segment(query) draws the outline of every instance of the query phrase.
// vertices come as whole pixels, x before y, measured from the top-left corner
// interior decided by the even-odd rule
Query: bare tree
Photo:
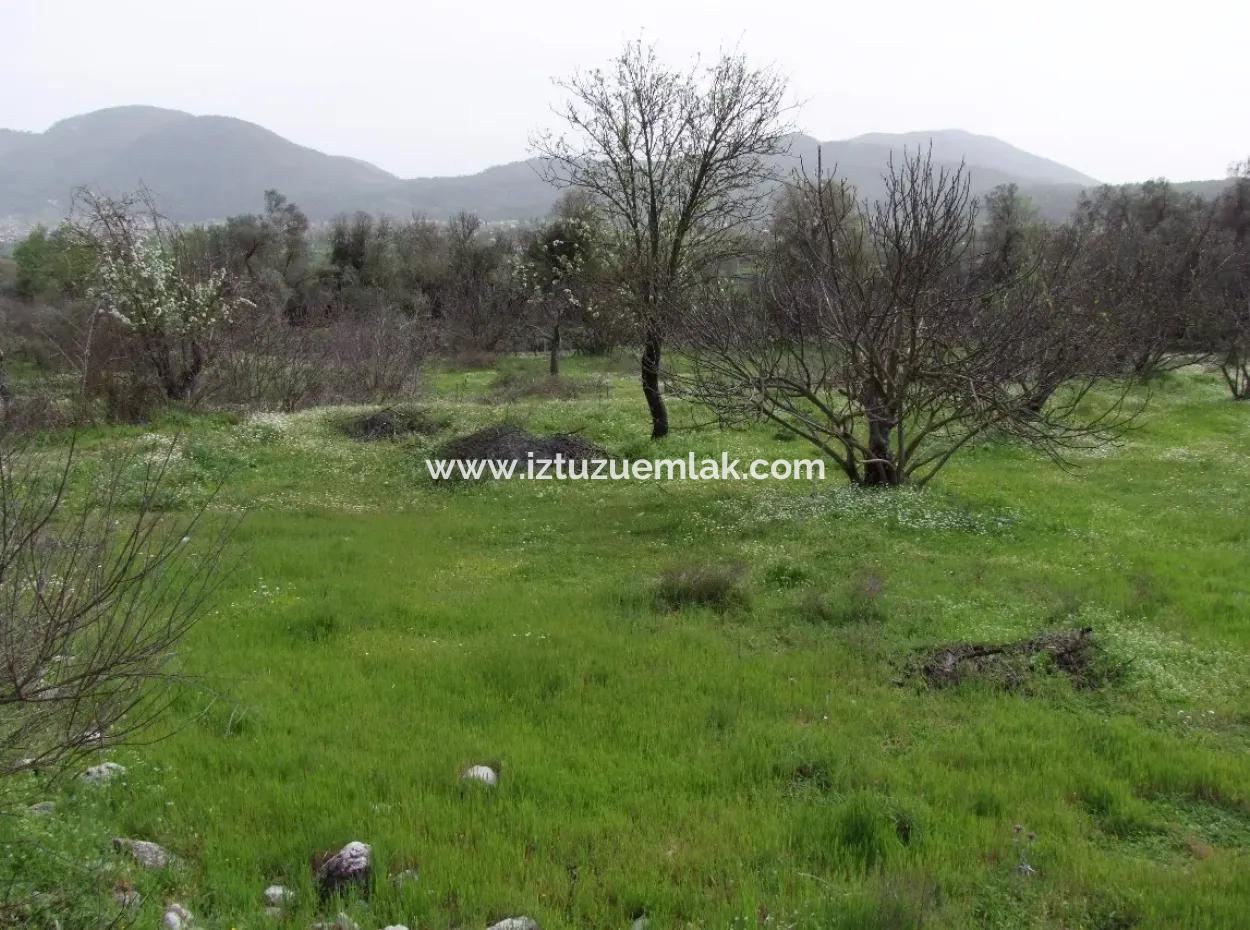
[[[1250,399],[1250,158],[1231,167],[1231,182],[1216,204],[1217,221],[1222,234],[1215,270],[1211,277],[1208,301],[1212,345],[1217,354],[1220,370],[1234,399],[1243,400]]]
[[[590,192],[610,234],[605,256],[608,271],[636,325],[642,345],[641,380],[652,423],[652,438],[668,434],[668,416],[660,383],[664,337],[673,319],[682,313],[695,282],[742,252],[741,231],[762,215],[778,154],[785,150],[784,80],[775,72],[751,68],[740,54],[724,54],[711,65],[680,72],[661,64],[654,48],[635,40],[605,70],[590,70],[558,84],[570,97],[560,114],[570,130],[566,136],[541,135],[533,148],[544,158],[549,181]]]
[[[1090,270],[1081,264],[1084,244],[1080,228],[1072,225],[1054,227],[1041,220],[1027,199],[1021,196],[1015,183],[996,187],[984,197],[973,255],[973,271],[983,288],[1017,289],[1022,282],[1032,282],[1044,307],[1027,329],[1017,334],[1019,351],[1028,362],[1022,370],[1027,377],[1017,385],[1025,410],[1039,415],[1060,387],[1077,376],[1114,378],[1119,374],[1128,331],[1094,302],[1087,300],[1083,275]]]
[[[516,257],[515,242],[506,232],[484,230],[481,219],[474,214],[461,212],[452,218],[447,225],[447,268],[438,303],[439,321],[445,341],[453,348],[494,352],[499,350],[523,327],[529,296],[513,278],[513,261]]]
[[[993,431],[1015,435],[1058,459],[1071,446],[1112,432],[1124,423],[1118,398],[1080,417],[1097,378],[1085,375],[1087,358],[1074,352],[1053,352],[1050,340],[1033,338],[1062,297],[1063,260],[991,275],[976,252],[975,207],[963,169],[936,169],[929,154],[914,154],[890,165],[881,201],[858,204],[848,186],[817,173],[797,180],[783,200],[781,225],[786,234],[767,274],[742,286],[712,290],[691,314],[683,333],[690,364],[681,388],[727,422],[761,417],[815,444],[854,482],[869,485],[924,484],[973,439]],[[1044,404],[1035,402],[1039,385],[1063,384]]]
[[[1079,276],[1083,289],[1082,300],[1119,324],[1121,365],[1143,378],[1202,360],[1208,356],[1202,337],[1203,282],[1211,269],[1205,265],[1216,226],[1213,205],[1194,195],[1178,191],[1166,180],[1153,180],[1139,186],[1105,187],[1081,199],[1074,222],[1082,243]]]
[[[10,431],[0,435],[0,772],[59,765],[82,752],[125,740],[153,722],[165,705],[176,646],[199,615],[218,577],[223,543],[231,521],[217,531],[205,525],[202,510],[178,522],[154,509],[174,446],[154,458],[118,460],[96,481],[83,477],[72,448],[49,474],[46,456],[24,456],[20,439]]]

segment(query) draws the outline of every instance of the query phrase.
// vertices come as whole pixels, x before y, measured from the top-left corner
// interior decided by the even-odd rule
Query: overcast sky
[[[758,1],[630,0],[626,4],[544,3],[497,0],[0,0],[0,127],[42,131],[59,118],[109,106],[141,103],[244,118],[321,151],[360,157],[403,176],[463,174],[524,156],[531,131],[551,122],[550,107],[559,98],[549,79],[608,60],[626,40],[643,35],[674,63],[736,45],[760,64],[775,64],[790,77],[801,129],[828,141],[867,132],[959,128],[990,134],[1109,182],[1163,175],[1180,180],[1223,176],[1229,163],[1250,156],[1250,124],[1244,92],[1250,4],[1242,0],[1189,0],[1183,3],[1016,0],[771,3]]]

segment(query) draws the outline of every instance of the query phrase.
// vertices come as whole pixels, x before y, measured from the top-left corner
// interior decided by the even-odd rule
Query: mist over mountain
[[[54,222],[66,215],[73,189],[83,185],[114,194],[146,185],[169,218],[182,222],[207,222],[258,209],[264,189],[277,187],[316,221],[358,210],[401,217],[419,214],[440,220],[465,209],[489,221],[526,220],[545,215],[559,193],[539,177],[537,159],[513,162],[465,176],[404,179],[357,158],[329,155],[292,142],[256,124],[224,116],[197,116],[181,111],[145,106],[121,106],[67,118],[40,134],[0,129],[0,216],[11,223]],[[1081,190],[1099,182],[1075,169],[1018,148],[998,138],[952,129],[895,134],[872,133],[841,141],[820,142],[807,135],[794,135],[782,170],[815,169],[818,151],[827,172],[834,167],[868,199],[882,192],[881,175],[890,156],[932,145],[934,161],[947,165],[967,164],[974,193],[982,193],[1001,183],[1016,182],[1046,216],[1060,220],[1070,212]]]

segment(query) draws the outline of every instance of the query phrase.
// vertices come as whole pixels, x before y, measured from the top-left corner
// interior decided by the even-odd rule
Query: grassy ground
[[[617,454],[730,454],[806,457],[804,446],[760,432],[683,431],[652,447],[634,374],[622,365],[575,363],[579,398],[527,400],[512,381],[507,409],[482,403],[495,373],[447,370],[434,377],[427,407],[446,424],[438,435],[364,444],[338,432],[342,410],[240,419],[212,415],[90,435],[87,446],[151,446],[184,431],[167,507],[188,508],[225,480],[215,507],[245,503],[251,510],[237,536],[240,565],[187,645],[184,665],[199,681],[178,700],[171,737],[153,746],[105,753],[128,767],[126,782],[102,789],[24,781],[8,789],[59,802],[54,817],[3,817],[0,830],[40,842],[9,845],[0,880],[22,896],[72,863],[87,863],[102,900],[129,881],[145,896],[139,926],[154,926],[166,898],[185,903],[206,927],[267,927],[260,890],[273,881],[298,889],[290,924],[302,927],[340,904],[317,908],[309,858],[356,838],[374,844],[379,873],[372,899],[344,905],[362,927],[478,928],[507,915],[530,914],[546,929],[624,927],[645,912],[652,927],[1237,928],[1250,912],[1250,408],[1229,402],[1214,377],[1185,373],[1159,385],[1144,425],[1121,447],[1088,455],[1069,473],[1007,444],[987,444],[958,459],[924,492],[862,493],[838,483],[585,483],[435,487],[424,477],[423,454],[448,437],[508,416],[534,430],[579,430]],[[1056,673],[1010,695],[971,683],[946,692],[922,689],[906,673],[916,649],[949,640],[1015,638],[1062,625],[1090,625],[1118,674],[1102,687],[1081,689]],[[657,579],[669,570],[704,566],[741,584],[727,608],[656,609]],[[158,840],[182,859],[174,870],[139,875],[107,849],[115,834]],[[502,767],[497,790],[469,790],[456,773],[476,761]],[[420,877],[396,887],[385,876],[407,868]],[[510,361],[513,370],[541,369],[536,359]]]

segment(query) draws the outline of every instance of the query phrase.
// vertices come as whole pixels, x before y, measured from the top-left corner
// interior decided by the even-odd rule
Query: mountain
[[[898,152],[907,149],[913,151],[922,150],[931,145],[934,159],[945,162],[965,161],[970,165],[991,167],[1000,172],[1036,183],[1071,184],[1082,186],[1094,186],[1099,183],[1096,179],[1052,160],[1035,155],[994,137],[976,134],[956,129],[894,134],[870,133],[847,140],[848,144],[876,146]]]
[[[264,189],[277,187],[316,221],[357,210],[403,217],[416,213],[438,219],[466,209],[488,220],[527,220],[548,212],[558,193],[539,177],[537,160],[518,161],[466,176],[403,179],[359,159],[325,154],[296,144],[256,124],[224,116],[197,116],[181,111],[145,106],[124,106],[63,119],[41,134],[0,129],[0,231],[36,222],[55,222],[66,214],[73,189],[82,185],[117,194],[146,184],[167,216],[182,222],[207,222],[258,209]],[[1078,171],[991,137],[953,130],[897,134],[873,133],[846,140],[823,142],[802,134],[790,137],[790,153],[779,161],[782,170],[814,169],[818,151],[828,172],[833,166],[867,198],[881,194],[881,174],[890,156],[930,146],[936,163],[951,166],[966,163],[974,193],[983,193],[999,183],[1016,182],[1047,217],[1066,217],[1081,190],[1098,182]]]
[[[791,136],[789,152],[780,165],[786,173],[797,171],[815,172],[819,155],[825,174],[833,173],[854,185],[861,198],[874,199],[884,194],[883,173],[892,157],[897,162],[905,153],[930,150],[935,164],[953,170],[963,164],[968,172],[972,194],[980,195],[1001,184],[1015,183],[1036,201],[1043,215],[1057,219],[1066,218],[1082,190],[1100,184],[1096,180],[1064,165],[1027,152],[993,137],[976,135],[959,129],[899,134],[874,133],[840,141],[819,142],[808,135]]]
[[[401,181],[383,170],[356,159],[330,156],[295,144],[255,124],[227,117],[201,116],[151,107],[121,107],[98,111],[58,122],[45,132],[14,140],[0,136],[0,215],[63,216],[74,188],[84,185],[110,192],[130,191],[142,183],[149,187],[162,207],[173,219],[188,221],[210,220],[254,210],[265,187],[277,187],[289,192],[314,215],[327,215],[360,203],[376,208]]]

